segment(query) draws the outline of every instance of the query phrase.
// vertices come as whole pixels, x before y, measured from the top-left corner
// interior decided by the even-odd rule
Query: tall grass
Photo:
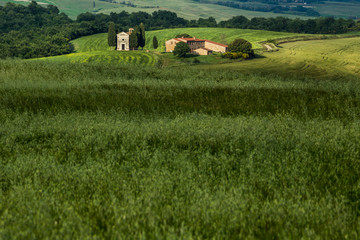
[[[354,80],[322,81],[271,76],[242,75],[238,72],[208,71],[192,69],[158,69],[90,64],[49,63],[21,61],[0,61],[0,239],[42,238],[91,239],[113,238],[128,239],[137,238],[160,239],[180,238],[253,239],[285,239],[294,238],[317,239],[355,239],[359,237],[360,155],[359,82]]]

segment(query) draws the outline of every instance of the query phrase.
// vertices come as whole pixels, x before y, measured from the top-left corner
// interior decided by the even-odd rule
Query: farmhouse
[[[120,51],[129,51],[130,49],[129,43],[130,35],[134,30],[135,29],[131,28],[130,27],[129,32],[122,32],[117,34],[117,50]]]
[[[208,55],[213,53],[214,52],[223,52],[221,53],[227,52],[227,50],[228,46],[223,44],[207,40],[202,39],[198,39],[194,37],[195,38],[174,38],[169,40],[165,42],[166,52],[172,52],[175,48],[176,44],[179,42],[185,42],[191,48],[190,53],[198,55]]]

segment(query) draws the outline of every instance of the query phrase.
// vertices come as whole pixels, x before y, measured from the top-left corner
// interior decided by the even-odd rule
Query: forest
[[[0,6],[0,47],[2,50],[0,53],[0,58],[30,58],[52,56],[60,55],[69,53],[73,51],[70,41],[80,37],[94,34],[107,32],[109,23],[114,21],[117,32],[122,31],[139,24],[143,22],[146,30],[156,30],[169,28],[186,27],[219,27],[266,30],[285,32],[303,33],[334,34],[343,33],[354,30],[360,26],[353,19],[337,19],[330,17],[305,20],[285,18],[284,17],[268,18],[255,17],[251,19],[241,16],[234,17],[226,21],[217,22],[215,18],[211,17],[206,19],[200,18],[197,20],[188,20],[178,17],[177,14],[169,11],[161,10],[152,13],[138,12],[129,13],[124,11],[119,13],[101,14],[85,13],[79,14],[76,20],[72,20],[65,14],[60,12],[57,7],[50,5],[43,7],[33,1],[27,6],[11,3],[7,3],[4,7]]]

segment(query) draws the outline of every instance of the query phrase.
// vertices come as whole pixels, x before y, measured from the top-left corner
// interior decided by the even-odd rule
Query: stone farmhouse
[[[117,50],[120,51],[129,51],[130,49],[129,43],[130,35],[134,30],[135,29],[131,28],[130,27],[129,32],[122,32],[117,34]]]
[[[198,39],[194,37],[192,38],[174,38],[169,40],[165,42],[166,52],[173,52],[177,43],[180,42],[185,42],[191,48],[190,53],[198,55],[209,55],[213,53],[214,52],[219,52],[223,53],[228,51],[227,50],[228,46],[227,45],[211,41],[202,39]]]

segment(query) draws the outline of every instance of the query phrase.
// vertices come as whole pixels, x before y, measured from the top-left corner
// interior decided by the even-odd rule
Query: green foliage
[[[146,42],[145,27],[143,23],[142,22],[139,26],[138,39],[139,45],[138,43],[139,47],[143,48],[145,46]]]
[[[0,230],[0,239],[51,239],[60,236],[65,239],[212,239],[357,239],[360,234],[358,219],[359,214],[360,148],[360,85],[358,79],[326,80],[297,78],[289,75],[285,78],[272,75],[242,74],[238,64],[230,71],[194,67],[162,69],[130,67],[113,64],[79,64],[29,61],[0,61]]]
[[[130,35],[129,38],[129,45],[130,49],[134,50],[138,48],[138,43],[139,43],[138,39],[138,35],[135,29]]]
[[[115,28],[115,24],[112,22],[109,23],[108,34],[108,45],[111,46],[116,46],[117,44],[117,40]]]
[[[157,49],[158,47],[158,41],[155,35],[153,38],[153,49]]]
[[[228,45],[228,51],[236,53],[238,52],[245,53],[252,55],[254,54],[254,51],[252,49],[252,44],[246,40],[244,39],[235,39],[233,42]]]
[[[187,53],[191,52],[190,51],[190,47],[187,44],[183,42],[178,42],[180,43],[177,43],[174,49],[173,54],[179,57],[185,57]]]
[[[244,58],[243,57],[243,53],[239,52],[226,52],[221,55],[221,56],[225,58],[234,59]]]
[[[192,38],[192,36],[186,33],[181,33],[183,34],[178,34],[174,37],[177,38]]]

